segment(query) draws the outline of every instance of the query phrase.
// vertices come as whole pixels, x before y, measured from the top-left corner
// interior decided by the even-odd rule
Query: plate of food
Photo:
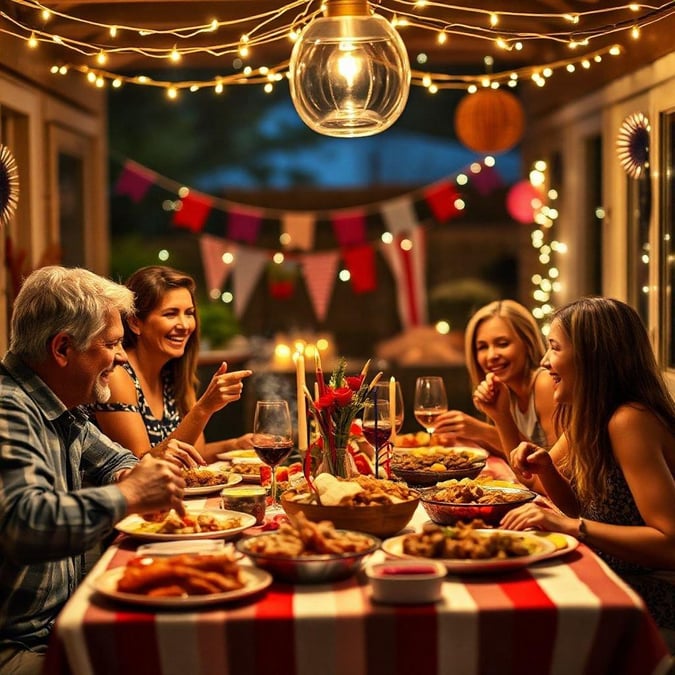
[[[203,606],[235,601],[262,591],[272,583],[272,576],[264,570],[249,566],[242,566],[228,553],[212,555],[180,555],[168,557],[156,557],[140,556],[133,559],[125,566],[107,570],[90,582],[96,591],[108,598],[129,604],[149,606],[165,609]]]
[[[428,559],[435,559],[444,563],[449,573],[456,574],[485,574],[506,572],[519,569],[548,558],[554,553],[556,546],[552,541],[531,532],[477,528],[472,524],[460,524],[455,527],[443,527],[432,524],[425,525],[422,532],[397,536],[383,542],[382,548],[389,556],[397,558]]]
[[[255,517],[247,513],[225,510],[187,510],[184,517],[179,516],[174,509],[146,515],[133,514],[126,517],[115,526],[118,531],[131,536],[153,541],[171,541],[187,539],[205,539],[210,538],[227,539],[232,537],[255,524]]]
[[[185,496],[196,496],[213,493],[218,491],[225,487],[236,485],[242,481],[242,476],[232,471],[221,466],[214,465],[210,466],[183,470],[183,477],[186,483],[186,487],[184,492]]]

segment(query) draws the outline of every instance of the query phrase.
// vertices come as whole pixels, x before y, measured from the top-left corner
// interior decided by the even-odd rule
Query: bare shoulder
[[[110,375],[109,380],[109,384],[111,392],[109,403],[122,403],[136,405],[138,401],[135,385],[129,373],[124,368],[117,366]]]
[[[615,455],[620,461],[640,457],[642,461],[651,461],[660,455],[654,449],[660,449],[663,456],[675,460],[675,435],[672,430],[666,428],[662,421],[646,406],[638,404],[624,404],[617,409],[609,420],[608,431]]]
[[[640,404],[623,404],[613,414],[609,421],[608,429],[611,435],[617,434],[634,432],[637,427],[642,428],[653,425],[659,424],[657,417],[646,407]]]

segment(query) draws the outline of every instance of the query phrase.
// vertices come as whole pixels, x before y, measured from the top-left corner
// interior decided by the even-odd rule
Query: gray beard
[[[94,394],[95,399],[96,403],[106,403],[110,399],[111,393],[110,387],[97,382],[95,385]]]

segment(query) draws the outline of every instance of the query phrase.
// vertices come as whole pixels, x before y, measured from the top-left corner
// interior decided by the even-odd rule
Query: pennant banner
[[[355,293],[364,293],[374,291],[377,285],[376,280],[374,250],[370,245],[365,245],[342,250],[342,255],[344,262],[350,273],[351,286]]]
[[[380,248],[392,271],[397,287],[397,301],[400,319],[403,329],[424,324],[427,320],[427,305],[425,272],[426,254],[424,228],[416,227],[408,236],[412,243],[410,248],[403,249],[400,245],[400,237],[394,245],[383,244]]]
[[[151,185],[155,183],[157,178],[157,174],[149,169],[130,160],[127,160],[117,181],[115,188],[115,193],[119,195],[125,195],[131,198],[135,202],[140,202],[146,195]]]
[[[211,210],[212,204],[211,198],[205,195],[197,193],[191,192],[181,199],[182,207],[174,213],[172,221],[175,226],[184,227],[195,233],[201,232],[208,216]]]
[[[337,242],[340,247],[357,246],[365,243],[367,239],[366,232],[366,223],[365,212],[361,210],[354,210],[333,213],[332,220],[333,230]]]
[[[313,250],[314,246],[316,219],[315,214],[308,212],[288,212],[283,214],[281,224],[282,234],[288,235],[289,242],[283,247],[292,250],[302,250],[306,251]]]
[[[458,194],[452,183],[445,181],[436,184],[428,188],[424,192],[424,196],[436,220],[444,222],[455,216],[459,213],[456,203]]]
[[[248,305],[249,300],[266,265],[269,260],[269,256],[260,250],[249,247],[239,247],[235,254],[235,264],[232,273],[235,316],[240,319]]]
[[[327,252],[303,255],[300,259],[304,280],[317,318],[320,322],[324,322],[336,279],[336,273],[339,260],[339,254],[336,250]]]
[[[382,216],[386,227],[395,235],[413,231],[416,226],[419,225],[412,200],[407,196],[388,201],[383,204],[381,208]]]
[[[259,229],[263,218],[262,212],[255,209],[247,209],[242,207],[233,209],[228,212],[227,232],[228,238],[246,243],[253,244],[257,241]]]
[[[227,278],[231,267],[223,262],[223,255],[229,251],[231,252],[231,248],[225,240],[209,235],[201,235],[199,242],[203,268],[208,292],[221,289]]]

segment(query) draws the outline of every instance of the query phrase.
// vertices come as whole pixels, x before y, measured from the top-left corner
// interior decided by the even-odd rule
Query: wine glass
[[[402,391],[400,382],[396,381],[395,386],[395,432],[396,434],[400,433],[404,419],[404,405]],[[373,388],[369,399],[385,400],[389,401],[389,383],[385,382],[378,382]]]
[[[377,476],[379,466],[381,449],[386,446],[392,434],[392,423],[389,398],[387,389],[386,395],[381,398],[371,395],[365,400],[362,415],[362,430],[364,438],[375,448],[375,460],[376,474]],[[396,426],[396,419],[394,423]]]
[[[277,400],[273,401],[257,401],[255,411],[253,427],[252,444],[256,454],[263,462],[271,468],[271,482],[272,508],[279,508],[279,503],[277,499],[276,466],[287,458],[293,447],[293,440],[291,419],[288,405],[286,401]]]
[[[436,420],[440,415],[448,410],[447,395],[442,377],[438,376],[423,376],[417,378],[416,383],[414,402],[414,412],[416,420],[426,429],[427,433],[431,434],[435,431]]]

